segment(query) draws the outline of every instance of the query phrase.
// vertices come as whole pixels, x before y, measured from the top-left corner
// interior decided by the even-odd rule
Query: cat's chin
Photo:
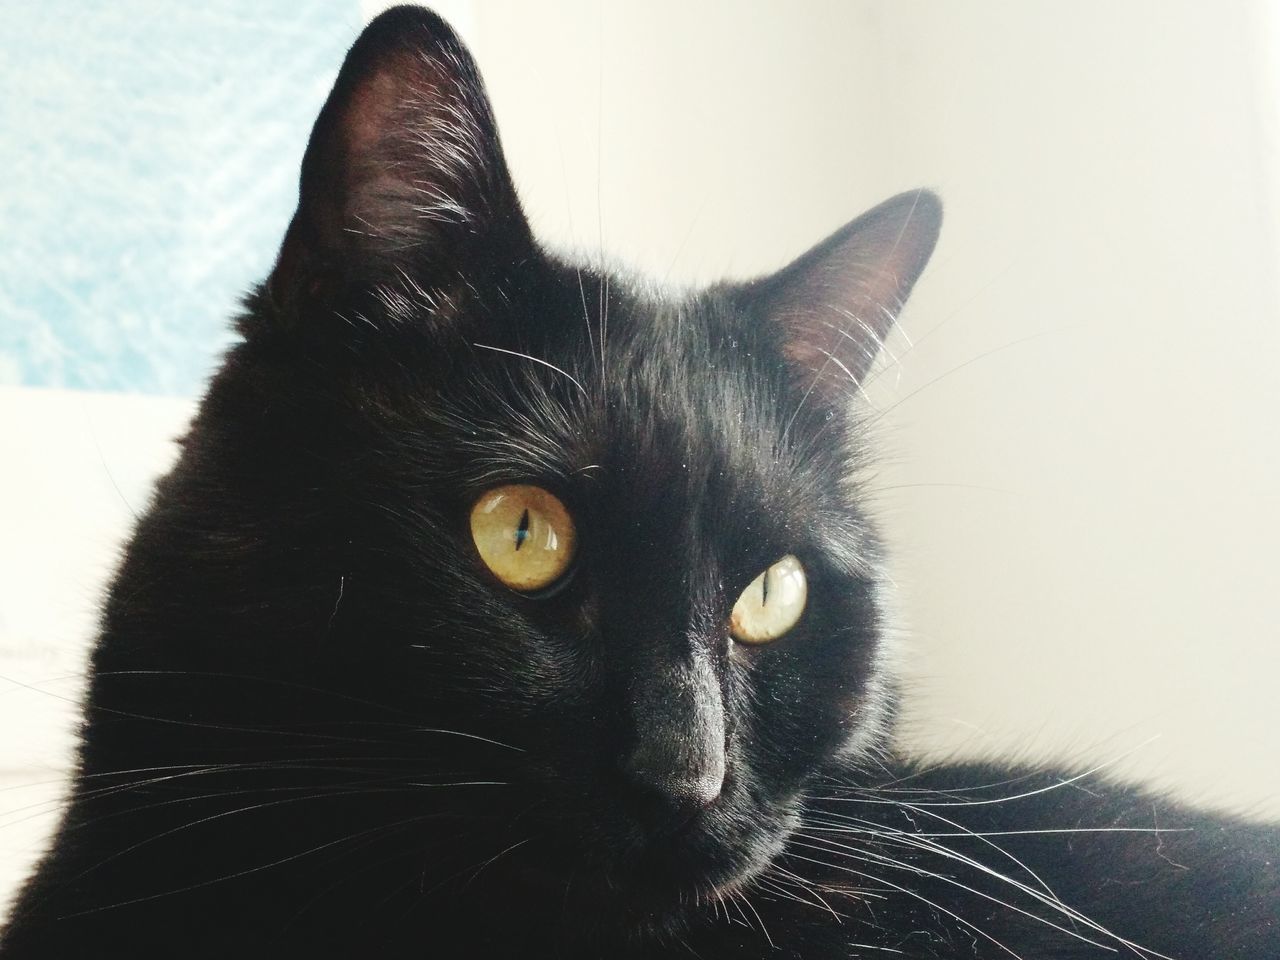
[[[543,897],[555,892],[563,914],[576,918],[575,930],[589,939],[591,928],[629,929],[640,938],[677,930],[696,912],[712,913],[767,868],[782,849],[795,824],[790,814],[765,818],[747,826],[711,825],[631,851],[624,859],[610,858],[606,865],[591,857],[553,856],[536,864],[526,861],[521,868],[524,883],[537,887]]]

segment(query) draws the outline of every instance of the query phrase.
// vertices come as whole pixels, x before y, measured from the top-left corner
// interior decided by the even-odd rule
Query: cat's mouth
[[[752,817],[736,811],[701,817],[676,833],[639,842],[615,843],[598,840],[587,848],[569,842],[528,854],[521,867],[525,882],[562,896],[563,908],[576,918],[596,917],[642,930],[663,928],[679,922],[680,917],[702,909],[712,911],[752,881],[780,853],[795,824],[794,817],[787,811],[756,812]]]

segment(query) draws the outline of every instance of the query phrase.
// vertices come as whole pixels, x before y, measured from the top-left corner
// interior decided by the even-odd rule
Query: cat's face
[[[349,600],[392,611],[379,628],[378,642],[413,651],[399,662],[442,709],[440,722],[512,743],[525,752],[509,764],[527,792],[529,829],[555,838],[540,855],[558,870],[603,870],[617,883],[671,895],[735,882],[777,852],[805,780],[823,760],[876,732],[885,705],[876,670],[880,631],[875,543],[847,483],[847,423],[804,401],[803,391],[790,382],[777,345],[723,292],[668,305],[612,289],[606,334],[602,307],[583,309],[576,273],[533,258],[521,266],[521,291],[476,284],[472,296],[492,304],[485,348],[447,337],[445,351],[466,357],[435,378],[426,396],[411,388],[369,415],[385,418],[350,479],[353,499],[375,506],[354,536]],[[588,324],[596,341],[605,334],[604,360],[585,343]],[[582,277],[591,302],[603,289],[595,276]]]
[[[295,467],[279,496],[319,545],[297,568],[337,588],[316,653],[358,692],[411,709],[421,724],[471,737],[469,766],[512,787],[491,809],[529,850],[508,860],[532,876],[582,877],[583,896],[648,914],[741,883],[780,849],[812,778],[837,754],[865,755],[881,743],[887,703],[877,542],[859,504],[854,472],[861,447],[848,400],[934,244],[939,210],[929,194],[898,197],[848,226],[774,277],[671,301],[591,270],[565,267],[533,242],[506,173],[487,104],[466,54],[439,21],[403,9],[378,19],[353,50],[314,132],[304,165],[300,205],[271,281],[241,324],[246,337],[216,384],[204,418],[233,437],[247,414]]]

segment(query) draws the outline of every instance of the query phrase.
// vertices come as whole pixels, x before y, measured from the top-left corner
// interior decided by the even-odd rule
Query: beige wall
[[[1280,814],[1276,727],[1280,725],[1280,473],[1275,146],[1277,77],[1267,55],[1280,41],[1262,2],[1083,2],[598,3],[456,3],[491,89],[513,168],[538,229],[558,243],[682,282],[746,274],[777,265],[862,209],[903,188],[932,185],[948,203],[944,239],[890,349],[900,358],[873,385],[885,454],[878,501],[896,549],[910,642],[907,742],[922,751],[1067,757],[1154,779],[1202,801]]]

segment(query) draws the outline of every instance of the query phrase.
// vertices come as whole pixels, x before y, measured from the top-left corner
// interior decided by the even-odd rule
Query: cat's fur
[[[19,899],[0,948],[4,960],[83,958],[754,957],[1096,957],[1261,958],[1280,955],[1280,842],[1274,829],[1196,815],[1142,793],[1052,771],[912,766],[886,750],[894,700],[887,672],[880,550],[856,482],[864,448],[850,396],[932,250],[941,214],[925,191],[888,200],[774,276],[673,300],[546,254],[521,215],[475,67],[447,27],[427,12],[403,7],[380,16],[357,42],[318,121],[304,160],[299,207],[270,280],[250,298],[241,332],[128,550],[105,610],[88,693],[79,777],[57,842]],[[582,543],[572,577],[547,596],[522,596],[499,585],[478,563],[465,518],[483,490],[515,481],[551,488],[573,512]],[[793,552],[809,574],[810,605],[792,633],[761,647],[733,643],[726,628],[733,599],[765,566]],[[681,792],[710,769],[726,771],[720,796],[690,820]]]

